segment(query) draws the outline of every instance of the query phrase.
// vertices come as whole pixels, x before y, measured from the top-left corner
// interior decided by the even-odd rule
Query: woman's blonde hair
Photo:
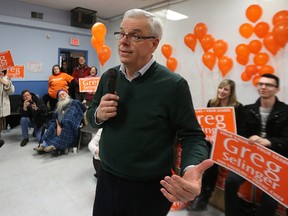
[[[236,92],[236,86],[234,81],[229,79],[223,79],[218,86],[217,90],[220,88],[225,86],[228,85],[230,86],[230,94],[227,107],[228,106],[234,106],[234,107],[239,105],[239,102],[237,101]],[[218,91],[216,94],[216,97],[213,99],[212,99],[210,103],[211,107],[217,107],[221,106],[220,102],[221,102],[219,98],[218,97]]]

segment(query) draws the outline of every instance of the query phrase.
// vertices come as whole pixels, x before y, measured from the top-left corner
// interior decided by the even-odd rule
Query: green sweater
[[[175,139],[177,135],[182,145],[182,160],[181,165],[182,171],[186,166],[198,164],[209,156],[205,144],[205,136],[196,119],[189,87],[187,81],[180,76],[170,71],[166,67],[154,62],[144,75],[135,79],[131,82],[127,80],[123,74],[119,72],[116,82],[116,91],[119,98],[117,110],[117,116],[106,121],[100,125],[96,125],[94,114],[100,102],[101,97],[108,92],[107,83],[107,73],[103,74],[100,81],[94,98],[87,112],[88,121],[94,127],[103,127],[100,143],[100,156],[104,170],[120,177],[135,180],[143,180],[155,178],[162,176],[168,173],[173,166]],[[119,66],[115,68],[119,71]]]

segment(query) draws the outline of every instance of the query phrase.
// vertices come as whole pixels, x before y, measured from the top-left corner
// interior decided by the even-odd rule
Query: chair
[[[19,125],[20,123],[20,117],[19,108],[19,104],[22,99],[22,95],[18,94],[13,94],[15,95],[9,95],[10,105],[10,115],[5,117],[3,120],[4,120],[3,125],[3,127],[5,130],[8,124],[13,128]]]
[[[80,132],[78,144],[78,150],[80,150],[81,144],[85,135],[85,133],[88,137],[87,139],[89,142],[87,142],[87,144],[89,143],[91,139],[92,139],[92,134],[93,134],[97,133],[98,129],[94,128],[89,124],[87,124],[87,125],[80,128]]]

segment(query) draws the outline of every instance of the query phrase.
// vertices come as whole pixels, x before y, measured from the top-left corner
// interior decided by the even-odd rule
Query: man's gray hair
[[[126,18],[136,18],[134,19],[143,18],[147,18],[150,26],[150,30],[152,35],[160,40],[162,37],[162,23],[160,19],[158,17],[151,13],[141,9],[132,9],[126,12],[125,12],[123,20]]]

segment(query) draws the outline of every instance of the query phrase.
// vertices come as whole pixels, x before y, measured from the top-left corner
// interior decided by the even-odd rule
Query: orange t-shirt
[[[68,85],[74,78],[70,75],[66,73],[60,72],[60,73],[56,75],[52,75],[49,77],[48,88],[48,94],[53,98],[57,98],[57,92],[61,89],[67,90],[68,92]]]

